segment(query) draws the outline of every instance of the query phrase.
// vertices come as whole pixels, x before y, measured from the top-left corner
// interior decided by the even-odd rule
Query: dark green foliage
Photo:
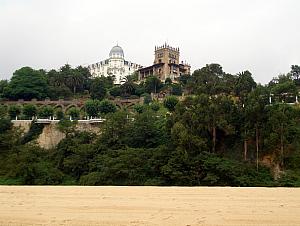
[[[85,103],[85,110],[88,116],[90,116],[95,117],[99,115],[100,111],[100,103],[102,103],[98,100],[87,100]]]
[[[1,105],[0,103],[0,118],[5,118],[7,116],[8,112],[8,107],[5,105]]]
[[[10,155],[6,160],[7,161],[6,168],[6,177],[11,178],[20,178],[19,181],[23,184],[32,185],[55,184],[60,184],[63,178],[63,174],[59,170],[54,167],[53,163],[45,158],[45,152],[36,146],[26,145]]]
[[[55,112],[56,119],[61,120],[64,118],[64,114],[62,110],[63,109],[58,108]]]
[[[137,115],[136,114],[135,120],[131,124],[128,129],[126,143],[129,146],[135,148],[154,148],[165,143],[166,141],[166,135],[167,131],[165,129],[165,121],[161,119],[157,119],[155,114],[150,111],[144,111]]]
[[[168,96],[164,101],[164,106],[170,111],[174,111],[175,109],[176,104],[177,106],[178,100],[175,96],[174,96]]]
[[[182,94],[182,88],[180,84],[172,84],[171,87],[171,93],[172,95],[181,96]]]
[[[52,87],[65,87],[75,95],[87,93],[83,91],[87,88],[94,99],[86,101],[84,114],[95,117],[100,116],[106,119],[100,127],[102,131],[98,134],[76,131],[76,121],[65,120],[61,111],[55,115],[61,119],[56,127],[67,136],[52,150],[46,151],[34,145],[34,141],[42,131],[42,126],[33,123],[29,132],[24,135],[6,119],[8,111],[12,119],[22,111],[15,106],[8,110],[2,105],[0,120],[0,184],[40,184],[127,185],[210,186],[300,186],[300,115],[299,106],[280,103],[288,100],[286,95],[296,95],[299,87],[297,82],[299,78],[298,67],[294,66],[289,74],[280,76],[272,81],[268,86],[256,85],[250,72],[245,71],[236,75],[225,73],[219,64],[211,64],[195,71],[191,76],[185,75],[179,78],[180,85],[167,80],[163,86],[157,77],[151,77],[138,85],[134,83],[135,77],[128,77],[122,87],[113,87],[113,77],[89,80],[89,73],[83,68],[72,69],[67,64],[58,71],[51,70],[47,74],[47,82]],[[139,95],[144,96],[145,104],[118,110],[113,102],[103,99],[110,90],[110,98],[121,94],[123,98],[135,98]],[[159,102],[152,102],[150,94],[143,94],[146,89],[148,92],[161,93],[153,97],[161,97],[162,92],[180,95],[182,86],[185,94],[180,100],[173,95],[164,99],[164,105],[168,110],[161,108]],[[51,107],[43,107],[38,114],[47,118],[55,113]],[[35,115],[33,107],[24,107],[23,114],[27,117]],[[79,111],[73,108],[66,112],[74,119],[79,118]],[[82,75],[86,76],[88,83],[82,83]],[[268,102],[272,92],[272,105]],[[272,175],[279,168],[281,173]],[[266,169],[262,162],[270,167]],[[46,74],[42,70],[38,73]],[[3,90],[7,88],[5,82]]]
[[[152,99],[150,94],[146,93],[141,96],[144,98],[144,104],[146,104],[146,105],[152,102]]]
[[[67,115],[69,115],[72,119],[73,120],[78,120],[80,116],[80,112],[79,109],[78,109],[74,107],[73,107],[68,110]]]
[[[21,114],[21,110],[22,111],[20,106],[18,105],[10,105],[8,111],[8,113],[11,118],[12,119],[13,119],[17,116]]]
[[[99,104],[99,112],[103,114],[113,113],[116,112],[117,109],[115,104],[108,100],[102,100]]]
[[[30,119],[38,114],[37,113],[38,110],[36,106],[32,104],[28,104],[23,107],[23,112],[24,116],[28,118],[29,119]]]
[[[4,90],[4,96],[8,98],[16,100],[19,99],[30,100],[34,98],[41,99],[45,98],[47,95],[48,90],[46,89],[48,88],[46,79],[45,75],[42,71],[38,70],[35,70],[29,67],[23,67],[15,72],[8,85]]]
[[[4,91],[8,85],[8,81],[6,80],[0,80],[0,98],[3,97],[4,93]]]
[[[236,81],[235,88],[235,92],[237,96],[242,97],[246,96],[249,93],[254,89],[256,88],[256,84],[253,78],[252,79],[252,75],[249,71],[245,71],[238,74],[238,77]]]
[[[122,92],[122,91],[121,87],[117,86],[115,86],[109,90],[110,95],[112,95],[114,97],[121,96]]]
[[[146,107],[147,106],[138,104],[134,106],[134,110],[138,113],[140,114],[144,112],[145,112],[146,108]]]
[[[44,126],[45,125],[41,124],[35,123],[34,120],[31,124],[29,131],[21,138],[21,143],[24,144],[25,144],[37,138],[38,138],[38,136],[42,133]]]
[[[83,132],[84,133],[79,133],[75,132],[64,140],[60,142],[57,148],[58,151],[55,154],[55,158],[59,169],[65,173],[77,179],[79,179],[81,175],[88,170],[88,165],[90,161],[95,153],[95,151],[91,143],[95,135],[87,133]]]
[[[77,121],[71,121],[68,119],[62,118],[64,119],[61,119],[57,125],[57,129],[62,132],[66,134],[67,136],[74,133],[75,131],[75,127],[77,123]]]
[[[160,107],[160,104],[157,102],[152,102],[150,106],[152,110],[156,112],[159,111]]]
[[[0,118],[0,134],[1,134],[12,128],[12,124],[10,120],[6,118]]]
[[[145,88],[146,92],[151,93],[158,93],[159,91],[163,86],[159,78],[155,76],[150,76],[152,77],[148,77],[145,82]]]
[[[42,118],[49,118],[49,117],[54,115],[54,108],[50,106],[45,106],[41,108],[40,108],[38,112],[38,116]]]
[[[130,75],[126,77],[123,82],[125,82],[120,86],[121,92],[121,93],[124,97],[125,96],[135,95],[136,87],[137,86],[134,82],[134,78]]]
[[[108,89],[109,89],[113,87],[113,79],[110,77],[97,77],[99,78],[94,78],[91,83],[90,90],[90,94],[92,99],[94,99],[103,100],[105,97],[107,93]]]

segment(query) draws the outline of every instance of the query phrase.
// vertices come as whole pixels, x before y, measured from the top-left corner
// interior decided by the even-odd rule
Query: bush
[[[49,117],[54,115],[54,108],[50,106],[45,106],[41,108],[38,112],[38,116],[42,118],[49,118]]]
[[[115,104],[108,100],[104,100],[100,102],[99,105],[99,111],[104,114],[112,113],[116,112],[117,109]]]
[[[115,86],[109,90],[110,95],[115,97],[120,96],[121,96],[122,91],[120,87],[119,86]]]
[[[150,94],[146,93],[141,96],[144,98],[144,104],[148,104],[152,102],[152,99]]]
[[[137,104],[134,106],[134,110],[138,113],[140,114],[143,113],[146,109],[147,108],[143,105]]]
[[[156,112],[159,111],[160,107],[160,104],[157,102],[152,102],[151,105],[150,104],[152,110]]]
[[[67,113],[73,120],[78,120],[80,117],[80,112],[77,108],[73,107],[69,109]]]
[[[24,116],[31,119],[32,117],[37,115],[37,111],[38,111],[36,106],[32,104],[28,104],[23,107],[23,112]]]
[[[12,125],[11,120],[4,118],[0,118],[0,134],[5,132],[11,129],[12,127]]]
[[[7,106],[3,105],[0,105],[0,118],[3,118],[7,116],[8,111]]]
[[[85,103],[85,110],[88,116],[90,116],[95,117],[99,115],[100,111],[100,101],[98,100],[87,100]]]
[[[171,89],[171,93],[172,95],[181,96],[182,94],[182,88],[180,84],[172,84]]]
[[[170,111],[174,111],[175,109],[175,107],[179,101],[178,100],[175,96],[168,96],[164,101],[164,106]]]
[[[58,120],[62,120],[64,118],[64,114],[62,110],[63,109],[57,109],[55,113],[55,115]]]
[[[15,117],[21,114],[21,107],[17,105],[11,105],[9,108],[8,113],[9,115],[12,119],[17,118]]]

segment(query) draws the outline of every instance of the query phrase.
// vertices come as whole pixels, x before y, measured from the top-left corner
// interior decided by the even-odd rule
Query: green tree
[[[20,115],[22,111],[21,107],[18,105],[10,105],[8,111],[8,113],[11,118],[12,119],[13,119]]]
[[[134,78],[130,75],[128,75],[128,77],[127,75],[123,81],[124,83],[120,86],[122,87],[120,87],[123,94],[123,95],[127,96],[125,95],[134,95],[135,93],[136,86],[134,82]]]
[[[233,106],[234,108],[233,103],[228,97],[224,96],[219,96],[215,98],[210,98],[209,105],[207,109],[208,128],[211,132],[212,136],[212,152],[214,153],[216,152],[217,136],[217,130],[221,130],[226,133],[224,134],[229,134],[233,132],[234,128],[232,126],[230,122],[230,117],[232,114]]]
[[[38,110],[38,116],[42,118],[48,118],[54,115],[54,108],[51,106],[44,106]]]
[[[32,104],[28,104],[24,106],[23,109],[23,113],[25,117],[30,118],[31,118],[37,115],[37,112],[38,110],[36,106]]]
[[[298,93],[297,87],[295,82],[291,77],[290,75],[281,75],[274,79],[269,83],[270,90],[271,88],[271,93],[275,95],[275,99],[277,96],[277,100],[281,102],[293,102],[295,101],[295,97]]]
[[[55,113],[56,119],[60,120],[64,119],[64,113],[61,108],[57,108],[59,109],[56,109]]]
[[[75,108],[77,107],[73,107],[69,109],[67,113],[73,120],[78,120],[80,117],[80,113],[79,109]]]
[[[174,111],[175,109],[176,104],[177,106],[178,100],[175,96],[167,96],[169,97],[165,98],[164,102],[164,106],[170,111]]]
[[[108,100],[102,100],[99,104],[99,109],[100,113],[106,114],[111,113],[113,113],[117,111],[116,105],[110,101]]]
[[[166,122],[163,119],[157,118],[155,112],[145,110],[139,114],[135,115],[135,119],[129,128],[126,137],[126,144],[131,147],[138,148],[154,148],[165,143],[166,141],[166,132],[164,123]]]
[[[275,150],[279,154],[279,158],[281,166],[284,167],[284,161],[285,153],[290,149],[292,144],[298,141],[300,135],[299,122],[299,118],[300,114],[299,109],[293,107],[286,104],[279,103],[267,107],[267,121],[265,129],[265,135],[266,137],[264,141],[269,150]]]
[[[256,84],[253,78],[252,79],[252,74],[248,71],[244,71],[239,73],[238,74],[238,75],[235,86],[235,91],[236,95],[242,98],[243,98],[254,89],[256,88]]]
[[[152,110],[156,112],[159,111],[160,107],[160,104],[157,102],[152,102],[150,106]]]
[[[106,80],[105,78],[101,77],[96,77],[98,78],[94,78],[91,83],[90,92],[91,98],[94,99],[103,100],[106,95],[107,91],[107,85],[105,80]]]
[[[199,94],[206,94],[211,95],[218,94],[220,90],[220,84],[222,80],[224,73],[222,67],[218,64],[209,64],[199,70],[194,71],[193,76],[192,74],[193,80],[193,85],[192,83],[193,91],[194,93]]]
[[[88,116],[95,117],[97,117],[99,115],[100,111],[100,103],[102,103],[98,100],[89,100],[85,102],[85,110]]]
[[[0,108],[0,118],[5,118],[7,115],[8,111],[8,107],[6,105],[2,105],[1,103]]]
[[[109,90],[110,95],[112,95],[114,97],[121,96],[122,90],[120,86],[115,86]]]
[[[8,86],[5,88],[4,92],[4,96],[11,99],[15,100],[19,99],[30,100],[34,98],[41,99],[45,98],[47,96],[48,90],[45,74],[38,70],[35,70],[29,67],[24,67],[20,69],[16,71],[15,71]]]
[[[145,112],[146,108],[146,106],[145,105],[137,104],[134,106],[134,110],[138,113],[140,114],[144,112]]]
[[[162,84],[160,80],[157,76],[151,76],[147,78],[145,82],[145,88],[146,92],[151,93],[158,93],[162,87]]]
[[[291,72],[290,72],[293,78],[297,83],[297,85],[299,85],[300,71],[300,66],[298,65],[292,65],[291,68]]]
[[[182,88],[180,84],[172,84],[171,87],[171,93],[172,95],[181,96],[182,94]]]
[[[7,80],[0,80],[0,98],[3,96],[5,88],[9,85],[7,84],[9,84]]]
[[[12,124],[10,120],[6,118],[0,118],[0,134],[1,134],[12,128]]]
[[[128,129],[130,121],[128,118],[128,112],[124,111],[118,111],[116,112],[108,115],[104,124],[102,133],[97,143],[99,148],[106,150],[109,146],[109,149],[117,149],[122,148],[125,144],[125,138],[127,137]]]

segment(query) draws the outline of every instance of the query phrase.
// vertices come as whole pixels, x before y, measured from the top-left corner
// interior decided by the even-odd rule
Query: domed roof
[[[113,47],[110,52],[109,56],[110,58],[115,57],[117,57],[124,58],[124,54],[123,49],[119,46],[117,45]]]

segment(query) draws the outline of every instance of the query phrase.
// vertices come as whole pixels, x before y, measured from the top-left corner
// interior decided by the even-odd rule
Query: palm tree
[[[135,89],[134,77],[130,75],[128,75],[121,81],[124,82],[121,86],[121,88],[125,95],[126,94],[133,94]]]

